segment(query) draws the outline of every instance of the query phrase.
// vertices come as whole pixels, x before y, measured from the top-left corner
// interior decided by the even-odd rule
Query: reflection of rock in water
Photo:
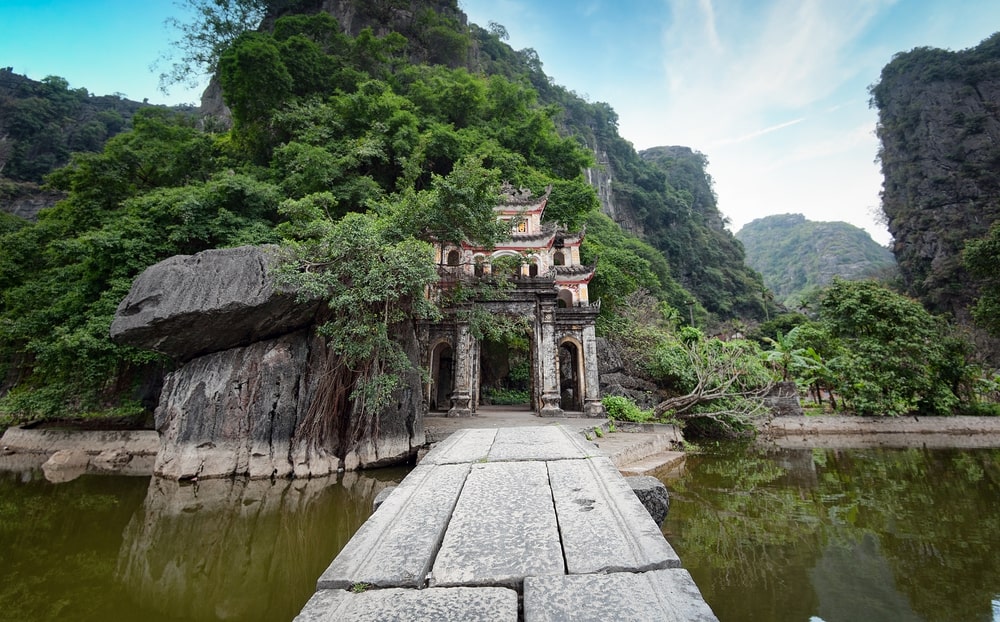
[[[819,600],[819,617],[826,622],[854,621],[861,620],[868,622],[918,622],[922,619],[914,613],[907,598],[895,588],[896,583],[891,568],[879,549],[878,539],[871,535],[865,535],[855,543],[829,544],[810,574]]]
[[[260,620],[289,619],[315,589],[315,580],[361,524],[369,517],[374,496],[383,488],[401,480],[402,470],[378,473],[347,473],[338,484],[337,477],[308,480],[209,480],[190,485],[152,477],[142,511],[136,512],[124,533],[116,573],[136,602],[170,617],[189,620]]]
[[[818,484],[818,476],[816,470],[813,450],[807,449],[783,449],[769,453],[771,457],[785,472],[782,481],[788,485],[804,488],[815,488]]]

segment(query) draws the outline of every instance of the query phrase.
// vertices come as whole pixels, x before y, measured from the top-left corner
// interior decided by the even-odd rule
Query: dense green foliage
[[[632,401],[622,396],[609,395],[602,398],[602,403],[608,418],[614,421],[625,421],[639,423],[649,422],[653,417],[652,411],[645,411],[641,409]]]
[[[786,334],[771,342],[771,359],[779,365],[785,375],[794,379],[821,404],[825,394],[835,407],[840,399],[840,406],[854,413],[873,416],[914,414],[947,415],[962,411],[973,413],[990,411],[997,397],[990,387],[990,376],[972,362],[972,351],[968,341],[940,318],[930,315],[918,302],[900,295],[873,281],[848,281],[837,279],[823,292],[817,320],[801,322]]]
[[[813,222],[798,213],[768,216],[748,223],[735,236],[745,247],[747,264],[762,274],[765,285],[773,292],[776,299],[789,308],[799,308],[811,290],[828,285],[837,276],[850,280],[891,273],[895,262],[890,251],[874,242],[864,230],[842,222]]]
[[[961,378],[963,362],[958,347],[949,340],[944,322],[926,312],[919,303],[896,294],[872,281],[852,282],[837,280],[823,298],[821,315],[830,338],[839,342],[837,356],[828,363],[843,397],[854,411],[864,414],[895,415],[917,412],[928,414],[950,414],[959,401],[955,391]]]
[[[72,152],[94,152],[100,150],[107,139],[127,129],[135,112],[142,104],[115,95],[93,96],[84,88],[71,89],[67,81],[54,75],[37,82],[15,73],[11,68],[0,68],[0,172],[0,181],[41,183],[45,174],[67,163]]]
[[[762,320],[775,310],[773,301],[766,295],[761,276],[745,264],[743,247],[725,227],[727,222],[718,209],[711,179],[706,171],[708,160],[705,156],[686,147],[659,147],[643,151],[640,155],[642,164],[650,168],[641,179],[647,179],[644,192],[636,192],[649,207],[642,224],[644,239],[664,254],[681,284],[695,295],[704,307],[719,319],[741,318]]]
[[[23,226],[3,236],[4,258],[0,264],[0,285],[4,286],[0,315],[0,349],[8,383],[18,385],[4,400],[4,410],[27,416],[56,415],[65,410],[79,412],[118,404],[132,396],[130,385],[143,379],[143,370],[157,357],[112,343],[108,335],[115,309],[130,287],[132,279],[147,266],[172,255],[191,253],[210,248],[278,240],[272,229],[281,195],[276,185],[247,174],[223,170],[228,161],[215,138],[196,129],[188,117],[151,107],[135,115],[134,129],[110,140],[102,153],[75,155],[72,164],[53,175],[50,183],[70,196],[50,210],[43,211],[35,224]]]
[[[5,221],[2,239],[0,333],[5,387],[15,387],[0,402],[2,411],[19,419],[118,407],[133,411],[147,378],[166,362],[153,355],[111,343],[107,333],[115,308],[140,270],[169,256],[219,247],[286,240],[296,265],[307,269],[290,276],[304,293],[326,297],[332,307],[326,333],[348,368],[364,358],[374,371],[362,387],[373,404],[380,401],[404,364],[386,332],[398,319],[431,315],[422,288],[436,277],[429,240],[472,240],[489,246],[501,235],[493,211],[501,178],[539,192],[552,184],[551,217],[580,225],[597,202],[581,171],[591,160],[575,141],[559,136],[553,118],[558,109],[540,105],[533,88],[501,77],[470,74],[464,69],[408,64],[400,35],[377,37],[365,29],[356,37],[344,35],[332,17],[324,14],[279,19],[272,34],[244,33],[221,55],[219,76],[236,122],[230,133],[214,135],[197,128],[190,118],[158,109],[145,109],[136,116],[133,130],[109,140],[101,153],[75,155],[70,165],[52,175],[49,183],[69,196],[32,225]],[[262,76],[275,88],[261,89]]]
[[[1000,32],[969,49],[955,52],[925,47],[898,54],[883,70],[879,82],[871,88],[872,105],[878,109],[879,121],[877,132],[882,144],[880,158],[885,179],[881,206],[895,240],[894,251],[907,292],[937,313],[949,313],[960,319],[968,317],[968,310],[978,293],[976,279],[970,279],[962,263],[962,251],[967,241],[984,237],[992,224],[1000,219],[1000,146],[994,138],[1000,130],[1000,112],[997,94],[1000,84]]]
[[[639,292],[648,292],[656,298],[669,304],[674,319],[683,319],[677,310],[685,308],[689,301],[694,302],[694,296],[679,285],[672,277],[669,265],[661,253],[644,242],[626,233],[608,217],[596,211],[590,214],[586,224],[587,235],[581,249],[581,258],[585,263],[596,264],[595,279],[590,289],[591,299],[602,301],[598,325],[602,332],[614,330],[614,325],[620,322],[623,310],[629,303],[629,298]],[[699,319],[705,317],[705,309],[695,302],[693,310]]]

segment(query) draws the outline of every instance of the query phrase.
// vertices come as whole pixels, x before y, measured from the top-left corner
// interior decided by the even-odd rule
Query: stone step
[[[539,461],[473,464],[433,566],[430,586],[487,585],[519,588],[525,576],[565,574],[563,553],[546,463]]]
[[[681,566],[680,560],[629,485],[608,458],[592,458],[584,460],[567,460],[548,463],[549,477],[559,525],[568,574],[606,573],[619,571],[636,572]]]
[[[671,451],[664,451],[650,455],[638,460],[624,464],[618,467],[620,471],[624,476],[645,475],[663,468],[673,468],[683,464],[686,456],[685,452]]]
[[[603,437],[592,437],[592,442],[619,467],[640,461],[646,457],[673,450],[680,444],[681,440],[679,433],[672,431],[665,432],[623,432],[605,433]]]
[[[518,618],[518,594],[510,589],[491,587],[474,588],[464,587],[451,588],[407,589],[399,588],[367,591],[356,593],[340,590],[326,589],[316,592],[293,622],[374,622],[397,621],[401,622],[446,620],[456,622],[516,622]]]

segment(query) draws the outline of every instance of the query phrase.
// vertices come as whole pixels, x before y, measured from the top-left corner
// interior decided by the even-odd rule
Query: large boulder
[[[162,444],[153,470],[158,475],[174,479],[221,477],[244,475],[254,478],[325,475],[336,471],[341,464],[332,449],[294,456],[295,433],[307,410],[310,396],[315,390],[316,379],[308,377],[310,350],[315,347],[324,348],[321,340],[311,338],[306,330],[290,335],[199,357],[167,376],[155,418]]]
[[[323,403],[323,390],[335,362],[322,337],[307,329],[284,336],[198,357],[167,376],[155,418],[161,444],[154,469],[157,475],[174,479],[209,478],[241,475],[252,478],[321,477],[341,469],[352,470],[407,462],[425,442],[419,372],[414,371],[394,396],[394,404],[379,413],[374,424],[357,432],[358,421],[350,421],[346,427],[335,426],[322,438],[302,431],[302,424],[313,405]],[[412,357],[417,343],[411,328],[400,336]]]
[[[156,351],[183,361],[206,354],[230,349],[292,332],[307,326],[314,320],[318,303],[298,303],[294,295],[274,282],[272,271],[277,256],[276,247],[245,246],[236,248],[205,251],[194,255],[171,257],[148,268],[136,278],[129,293],[119,305],[111,327],[111,337],[116,342]]]

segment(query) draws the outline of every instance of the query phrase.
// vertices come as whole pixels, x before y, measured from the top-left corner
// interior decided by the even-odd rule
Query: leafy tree
[[[280,3],[274,0],[178,0],[177,5],[182,10],[194,14],[189,23],[173,17],[166,19],[166,25],[179,33],[177,39],[171,42],[171,50],[163,53],[160,62],[170,63],[169,69],[160,74],[160,87],[165,93],[171,85],[183,83],[195,87],[203,75],[210,74],[216,70],[223,53],[244,33],[257,27],[269,9]]]
[[[842,351],[828,364],[838,380],[840,392],[853,411],[867,415],[899,415],[917,412],[928,414],[950,414],[959,402],[952,383],[955,362],[949,354],[949,342],[943,321],[931,315],[918,303],[893,292],[873,281],[852,282],[836,279],[822,300],[822,316],[830,335],[842,343]]]
[[[272,229],[280,196],[275,186],[245,174],[219,170],[229,162],[213,137],[196,129],[188,117],[152,108],[137,114],[133,130],[110,139],[102,153],[77,155],[69,166],[52,175],[50,183],[68,193],[68,198],[39,215],[39,222],[10,229],[0,239],[8,253],[0,264],[0,352],[11,367],[6,372],[15,374],[17,386],[0,400],[0,412],[18,419],[59,416],[119,407],[135,412],[134,398],[147,397],[134,391],[144,373],[166,363],[155,355],[112,343],[107,334],[117,306],[129,289],[132,279],[147,266],[172,255],[198,252],[208,248],[277,241]]]
[[[661,389],[652,411],[652,417],[681,422],[692,434],[725,435],[743,434],[751,431],[755,420],[768,415],[762,400],[777,378],[755,342],[744,340],[723,340],[705,337],[701,331],[689,326],[678,329],[679,314],[663,303],[658,303],[648,294],[638,293],[630,296],[608,336],[610,344],[618,350],[629,374],[651,380]]]
[[[409,191],[386,199],[385,203],[366,213],[351,213],[334,221],[315,199],[285,202],[283,212],[292,219],[279,228],[292,239],[285,245],[288,255],[279,278],[298,290],[300,297],[322,299],[329,310],[320,329],[336,356],[329,359],[329,380],[320,401],[326,405],[309,412],[301,430],[314,442],[323,442],[334,429],[355,439],[363,433],[377,432],[377,417],[413,366],[396,337],[396,328],[404,322],[435,317],[440,313],[425,293],[438,277],[431,240],[470,241],[491,246],[503,233],[493,210],[499,192],[495,172],[484,170],[476,161],[462,161],[448,177],[436,177],[432,188],[422,192]]]

